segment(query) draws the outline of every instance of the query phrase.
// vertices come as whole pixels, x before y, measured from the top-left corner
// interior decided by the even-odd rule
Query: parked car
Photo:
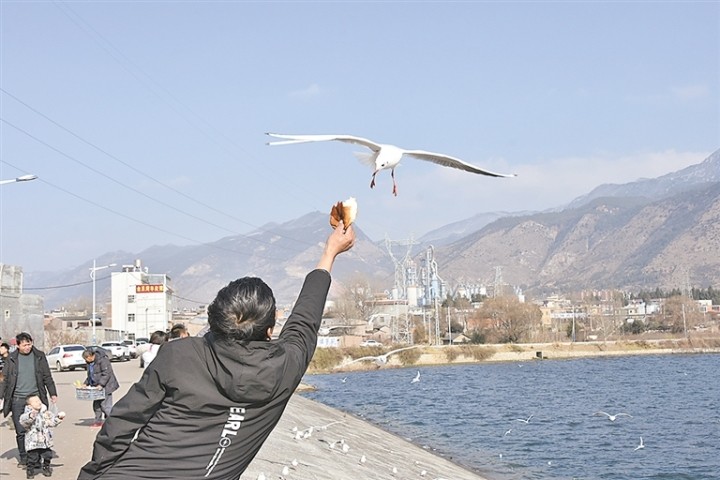
[[[368,339],[360,343],[359,345],[363,347],[382,347],[383,345],[382,343],[372,339]]]
[[[82,356],[82,354],[85,349],[84,345],[74,344],[64,345],[56,346],[49,351],[46,355],[46,358],[50,367],[55,369],[59,372],[69,370],[73,371],[77,368],[86,368],[86,363]]]
[[[130,353],[128,347],[121,342],[117,341],[108,341],[100,344],[100,347],[107,351],[111,360],[130,361]]]
[[[133,359],[137,357],[137,346],[134,340],[124,340],[122,343],[128,347],[129,353],[131,358],[133,358]]]

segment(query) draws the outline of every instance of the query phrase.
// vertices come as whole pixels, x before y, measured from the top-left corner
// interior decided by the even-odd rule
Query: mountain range
[[[629,290],[718,286],[720,281],[720,153],[719,149],[701,163],[654,179],[644,179],[620,185],[602,185],[564,207],[545,212],[497,212],[483,213],[429,232],[419,238],[410,253],[418,266],[431,244],[440,276],[452,290],[459,284],[491,284],[501,278],[504,283],[519,287],[531,295],[612,288]],[[313,268],[328,232],[327,213],[313,212],[283,224],[269,223],[246,235],[229,236],[212,243],[192,246],[154,246],[141,252],[110,252],[96,259],[99,264],[132,264],[138,258],[154,273],[166,273],[171,277],[177,305],[190,306],[209,302],[220,288],[236,277],[246,275],[262,277],[274,289],[279,304],[290,303],[298,292],[305,274]],[[335,265],[332,296],[350,280],[363,279],[378,289],[392,289],[396,269],[384,242],[371,240],[358,226],[356,246]],[[25,272],[25,292],[42,294],[47,309],[63,305],[71,300],[90,296],[87,266],[81,266],[64,272]],[[109,275],[97,275],[98,298],[109,297]],[[51,285],[76,285],[67,288],[39,289]]]

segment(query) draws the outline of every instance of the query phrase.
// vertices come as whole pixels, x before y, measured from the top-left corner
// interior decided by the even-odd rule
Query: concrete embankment
[[[283,478],[287,480],[361,480],[385,479],[389,480],[412,479],[483,480],[481,477],[433,453],[359,419],[295,394],[282,419],[256,458],[241,478],[245,480],[256,480],[262,473],[267,480]],[[65,421],[55,429],[55,457],[52,463],[54,470],[52,478],[62,480],[76,479],[80,468],[90,459],[93,441],[98,430],[90,427],[93,421],[92,402],[76,400],[73,381],[84,379],[84,371],[53,373],[59,396],[59,408],[67,413]],[[0,422],[0,478],[25,479],[25,472],[17,467],[17,450],[12,422],[9,417]],[[125,363],[112,363],[122,388],[114,395],[118,400],[142,374],[136,359]],[[306,438],[296,439],[295,427],[302,432],[313,426],[312,433]],[[283,475],[284,466],[289,470]]]

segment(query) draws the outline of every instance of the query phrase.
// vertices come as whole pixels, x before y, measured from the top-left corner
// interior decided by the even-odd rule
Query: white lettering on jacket
[[[227,420],[223,427],[218,443],[219,446],[210,461],[206,467],[206,472],[205,477],[209,476],[219,462],[225,450],[232,444],[232,440],[237,434],[242,425],[242,423],[245,419],[245,408],[241,407],[230,407]]]

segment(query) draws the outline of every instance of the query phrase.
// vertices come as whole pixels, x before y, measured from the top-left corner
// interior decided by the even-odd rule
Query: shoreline
[[[422,366],[455,365],[506,362],[519,362],[537,360],[554,360],[641,355],[691,354],[720,353],[720,337],[700,339],[622,340],[613,341],[533,343],[521,344],[488,344],[441,346],[432,346],[422,345],[418,346],[419,353],[412,356],[400,354],[390,356],[386,365],[379,366],[373,362],[359,362],[345,365],[354,358],[345,353],[340,364],[327,368],[319,368],[312,364],[307,374],[322,374],[370,370],[381,368],[412,368]],[[369,355],[365,349],[362,355]],[[381,353],[374,351],[370,355]],[[301,388],[308,388],[301,383]]]

